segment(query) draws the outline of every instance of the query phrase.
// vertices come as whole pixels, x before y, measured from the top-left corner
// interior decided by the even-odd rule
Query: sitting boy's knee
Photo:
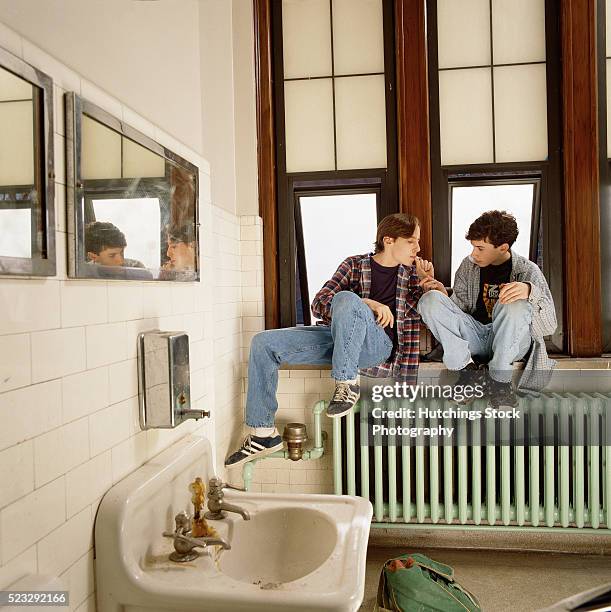
[[[436,309],[447,297],[445,294],[438,290],[430,290],[423,294],[420,298],[417,305],[417,309],[420,314],[426,313],[430,313]]]
[[[532,305],[526,300],[517,300],[513,302],[502,304],[499,299],[496,303],[493,310],[493,316],[498,315],[502,310],[504,315],[504,316],[517,317],[522,317],[528,315],[532,312]]]
[[[333,297],[331,305],[333,310],[337,309],[339,307],[351,307],[362,302],[361,298],[356,294],[350,291],[340,291]]]

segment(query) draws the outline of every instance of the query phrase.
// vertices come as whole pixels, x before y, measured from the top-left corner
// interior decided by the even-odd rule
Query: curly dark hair
[[[484,213],[471,224],[466,235],[466,240],[486,240],[491,243],[494,247],[498,247],[505,243],[511,247],[516,240],[519,232],[515,217],[511,214],[505,211],[492,210]]]
[[[123,248],[127,245],[124,233],[113,224],[109,222],[94,221],[85,226],[85,251],[98,254],[103,250],[107,248]]]

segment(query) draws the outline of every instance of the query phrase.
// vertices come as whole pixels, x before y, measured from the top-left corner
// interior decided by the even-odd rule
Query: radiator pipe
[[[323,441],[326,436],[326,432],[322,431],[322,421],[321,416],[325,408],[325,401],[321,400],[314,405],[312,410],[314,418],[314,446],[310,449],[304,451],[301,460],[313,460],[321,458],[324,453],[324,448]],[[252,481],[255,464],[266,459],[274,458],[289,459],[289,450],[281,450],[273,453],[263,458],[250,461],[244,464],[242,471],[243,484],[245,489],[249,491]]]

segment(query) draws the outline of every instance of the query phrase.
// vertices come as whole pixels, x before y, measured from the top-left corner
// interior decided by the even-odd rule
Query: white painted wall
[[[24,53],[31,42],[98,86],[199,153],[203,153],[201,143],[202,123],[199,54],[199,8],[197,0],[161,0],[155,3],[127,0],[0,0],[0,21],[24,37]]]
[[[196,101],[190,118],[172,108],[153,91],[167,87],[148,72],[142,78],[148,89],[141,100],[133,85],[124,89],[123,79],[140,78],[139,69],[147,62],[131,64],[132,45],[127,43],[127,29],[147,30],[146,21],[130,21],[135,2],[122,2],[126,15],[125,23],[116,14],[113,23],[126,36],[115,39],[122,51],[113,50],[122,61],[91,59],[78,73],[58,59],[58,55],[87,56],[88,40],[61,41],[63,13],[57,8],[75,3],[13,1],[0,3],[0,45],[50,75],[55,83],[56,234],[58,271],[55,277],[43,279],[0,277],[0,578],[0,588],[6,587],[25,573],[48,573],[62,577],[71,594],[71,610],[95,610],[92,528],[99,501],[110,486],[177,439],[197,429],[210,438],[216,449],[217,461],[222,462],[232,438],[241,431],[241,303],[240,218],[216,205],[211,196],[210,166],[197,150],[182,143],[189,141],[200,147],[202,118],[199,94],[198,4],[170,2],[175,12],[166,14],[167,23],[196,21],[186,44],[194,55],[187,63],[196,67],[195,84],[188,85]],[[201,283],[148,283],[68,279],[66,273],[66,237],[63,100],[65,91],[76,91],[200,167]],[[155,328],[188,331],[190,339],[192,397],[196,408],[212,409],[212,421],[188,422],[173,430],[140,431],[137,413],[136,338],[139,331]],[[50,52],[44,51],[1,21],[6,18],[21,23],[16,6],[32,16],[30,37],[38,37],[36,27],[59,30],[55,34],[39,33]],[[89,0],[87,4],[103,24],[102,3]],[[157,56],[169,52],[162,36],[155,37]],[[82,29],[96,25],[91,11],[80,25]],[[73,15],[65,17],[66,24],[78,25]],[[154,49],[153,41],[146,51],[150,60]],[[183,59],[177,51],[174,60],[179,67]],[[45,7],[54,5],[53,14],[47,17]],[[159,124],[146,120],[155,116]]]

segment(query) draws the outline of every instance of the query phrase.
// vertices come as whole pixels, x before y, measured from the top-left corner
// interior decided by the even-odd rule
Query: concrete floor
[[[503,552],[487,550],[425,549],[370,547],[368,551],[365,593],[361,611],[373,611],[381,568],[385,560],[410,552],[422,552],[431,558],[452,566],[455,571],[455,579],[475,595],[486,612],[528,612],[538,610],[569,596],[611,581],[611,556],[583,555],[542,552]]]

